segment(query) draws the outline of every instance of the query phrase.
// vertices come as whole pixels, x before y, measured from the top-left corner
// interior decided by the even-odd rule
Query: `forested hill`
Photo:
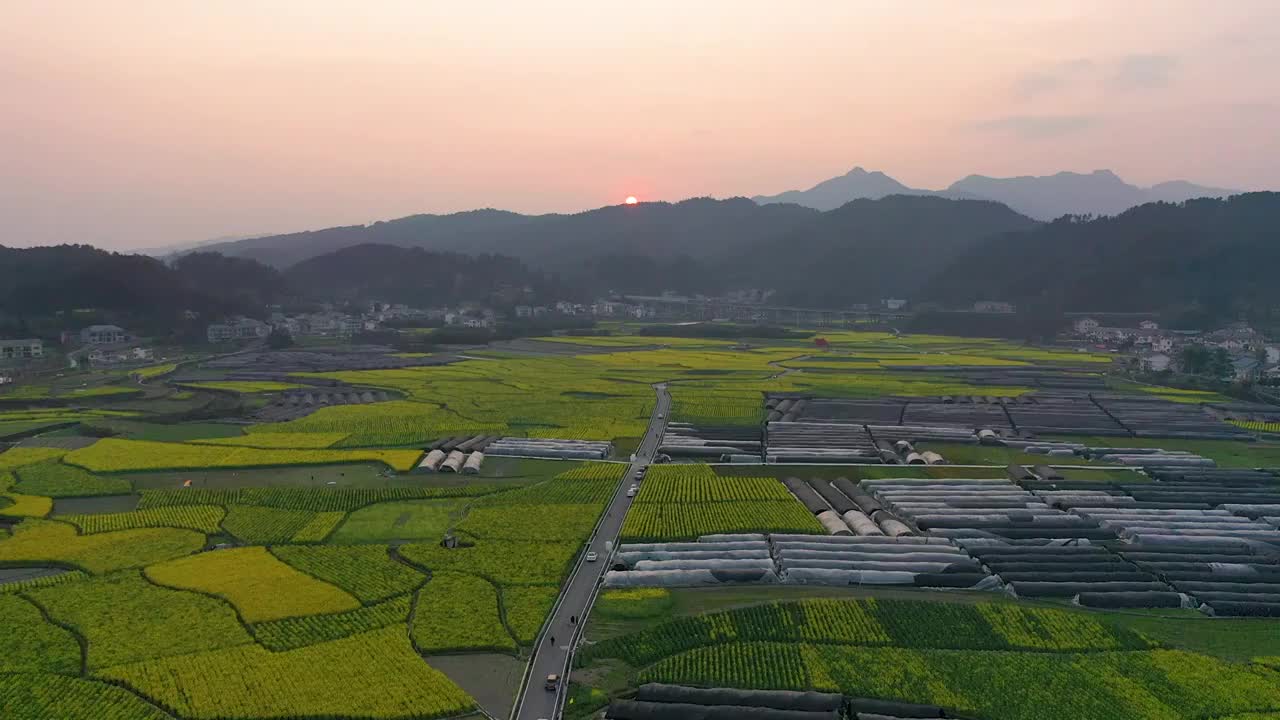
[[[56,336],[58,332],[104,321],[121,325],[138,334],[201,333],[208,322],[235,314],[264,318],[269,305],[310,306],[324,302],[402,302],[421,306],[476,301],[500,305],[586,297],[579,288],[562,287],[554,276],[531,270],[515,258],[490,255],[471,256],[381,245],[361,245],[318,256],[283,272],[252,260],[202,252],[184,255],[169,264],[148,256],[111,253],[88,246],[64,246],[23,249],[0,248],[0,336],[23,335]]]
[[[893,195],[879,200],[855,200],[783,235],[753,244],[724,262],[724,273],[735,286],[775,288],[782,303],[805,306],[844,307],[854,303],[875,303],[886,297],[916,298],[928,279],[970,248],[994,234],[1033,229],[1039,224],[1001,204],[989,201],[955,200],[924,196]]]
[[[572,288],[562,286],[555,276],[533,271],[516,258],[489,254],[470,255],[427,251],[421,248],[407,248],[390,245],[367,244],[345,248],[301,262],[287,270],[284,276],[289,285],[307,297],[335,302],[378,300],[422,307],[453,304],[464,301],[486,302],[498,305],[577,298],[580,294]]]
[[[965,303],[980,299],[1004,300],[1022,303],[1049,301],[1068,311],[1145,311],[1194,306],[1214,317],[1265,316],[1280,310],[1280,193],[1252,193],[1225,199],[1197,199],[1179,205],[1160,203],[1139,206],[1114,217],[1087,220],[1068,217],[1026,232],[1005,233],[973,246],[933,278],[926,293],[945,303]]]
[[[210,246],[203,249],[257,260],[281,268],[345,247],[372,243],[453,252],[502,254],[520,258],[538,267],[550,269],[577,269],[586,258],[610,254],[634,254],[657,257],[685,254],[703,258],[718,257],[738,246],[784,233],[820,215],[817,211],[792,205],[759,206],[743,198],[724,200],[696,198],[674,203],[657,202],[628,206],[610,206],[576,214],[525,216],[494,209],[444,215],[419,215],[378,223],[259,238]]]
[[[491,211],[445,216],[417,216],[379,224],[249,240],[216,248],[269,263],[329,250],[344,243],[390,245],[469,254],[492,253],[520,258],[533,269],[563,275],[580,291],[654,294],[669,289],[690,293],[711,293],[742,287],[773,288],[785,302],[835,306],[858,302],[875,302],[886,296],[912,296],[929,277],[973,243],[990,235],[1032,228],[1036,223],[996,202],[895,195],[875,200],[858,200],[826,213],[787,204],[758,205],[746,199],[715,200],[702,198],[679,202],[607,207],[575,215],[527,217]],[[372,283],[389,283],[401,275],[392,267],[388,278],[369,278]]]
[[[81,244],[23,249],[0,247],[0,332],[19,332],[29,326],[47,328],[54,319],[66,329],[100,320],[127,320],[136,325],[135,331],[172,329],[188,309],[207,317],[243,312],[259,312],[263,305],[280,299],[283,285],[278,272],[253,262],[200,253],[187,256],[172,266],[147,256],[112,253]]]

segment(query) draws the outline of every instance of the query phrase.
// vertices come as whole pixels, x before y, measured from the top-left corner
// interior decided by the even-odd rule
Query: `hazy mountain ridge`
[[[1115,215],[1133,207],[1151,202],[1179,202],[1202,197],[1225,197],[1241,191],[1203,186],[1181,180],[1163,182],[1147,188],[1129,184],[1109,170],[1098,170],[1091,173],[1060,172],[1052,175],[997,178],[971,174],[938,191],[910,188],[879,171],[869,172],[858,167],[845,175],[824,181],[807,190],[794,190],[771,196],[757,196],[752,199],[759,204],[793,203],[822,210],[833,209],[851,200],[864,198],[877,199],[889,194],[931,195],[955,199],[984,199],[999,202],[1031,218],[1047,221],[1066,215]]]

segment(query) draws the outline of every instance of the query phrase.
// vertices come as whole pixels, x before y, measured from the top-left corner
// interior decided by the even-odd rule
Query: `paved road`
[[[650,463],[657,452],[672,400],[664,384],[656,385],[657,401],[648,429],[624,478],[617,488],[604,517],[588,549],[598,553],[600,560],[594,563],[579,562],[562,591],[560,602],[542,639],[530,661],[531,671],[523,694],[517,701],[513,717],[517,720],[534,720],[557,718],[563,701],[563,686],[560,692],[550,692],[545,689],[545,678],[550,674],[564,675],[580,626],[570,622],[571,617],[584,618],[599,582],[607,568],[606,542],[616,543],[630,500],[626,494],[639,467]]]

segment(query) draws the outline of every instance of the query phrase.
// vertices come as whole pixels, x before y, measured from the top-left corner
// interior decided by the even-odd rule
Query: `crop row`
[[[88,667],[92,669],[166,656],[213,650],[253,642],[230,606],[218,599],[199,594],[158,586],[148,581],[137,571],[115,573],[83,582],[40,589],[26,593],[56,621],[71,627],[88,641]]]
[[[332,511],[330,512],[316,512],[309,521],[296,531],[290,541],[297,543],[316,543],[324,541],[344,518],[347,513],[340,511]]]
[[[75,527],[63,522],[29,519],[15,527],[13,536],[0,542],[0,563],[36,564],[43,563],[76,567],[96,575],[125,568],[139,567],[190,554],[203,547],[206,539],[204,534],[189,530],[169,528],[146,528],[79,536]]]
[[[567,505],[505,505],[471,508],[464,519],[455,525],[455,529],[477,538],[511,540],[583,541],[589,535],[603,509],[603,504]]]
[[[116,666],[100,672],[101,677],[128,685],[183,717],[230,719],[326,717],[395,718],[429,718],[462,715],[474,709],[474,701],[440,672],[422,661],[410,645],[403,628],[390,627],[284,652],[272,652],[256,644]]]
[[[64,464],[56,459],[50,459],[25,466],[16,472],[20,481],[16,488],[20,492],[51,497],[76,497],[121,494],[128,494],[133,488],[128,480],[120,477],[98,476],[78,467]]]
[[[246,547],[211,551],[149,566],[145,569],[146,577],[157,584],[219,596],[234,605],[245,622],[252,623],[305,615],[345,612],[361,606],[357,599],[334,585],[320,581],[293,568],[273,556],[263,547]]]
[[[877,599],[840,600],[816,599],[753,606],[674,620],[632,634],[602,641],[591,649],[591,656],[618,657],[635,666],[644,666],[670,655],[697,647],[735,641],[771,641],[917,648],[1065,652],[1146,649],[1152,646],[1136,634],[1101,623],[1089,615],[1053,609],[1032,608],[1011,604],[971,604]]]
[[[74,582],[86,579],[90,576],[82,571],[72,570],[25,579],[0,583],[0,594],[15,593]]]
[[[422,652],[428,654],[478,650],[511,651],[515,650],[515,642],[505,628],[500,615],[497,587],[485,579],[461,573],[433,573],[431,580],[419,591],[411,632],[414,644]]]
[[[0,517],[19,518],[44,518],[52,511],[53,503],[51,499],[47,497],[21,494],[12,492],[0,494]]]
[[[92,534],[140,528],[169,527],[192,529],[209,535],[217,532],[226,512],[221,506],[195,505],[153,508],[128,512],[61,516],[59,519],[77,526],[85,534]]]
[[[274,433],[258,432],[245,435],[204,439],[194,439],[188,442],[204,445],[222,445],[251,447],[263,449],[321,449],[330,447],[347,438],[347,433],[290,433],[278,432]]]
[[[180,386],[199,389],[224,391],[245,394],[275,392],[306,387],[295,383],[291,383],[272,381],[202,381],[200,382],[183,382]]]
[[[793,498],[785,501],[751,501],[694,503],[636,503],[628,512],[622,530],[622,540],[634,542],[652,542],[695,539],[701,535],[725,533],[771,533],[823,534],[823,527],[804,506]]]
[[[406,622],[410,614],[411,598],[408,594],[376,604],[342,613],[297,617],[259,623],[252,627],[253,633],[258,642],[270,650],[277,652],[291,650],[334,640]]]
[[[10,471],[42,461],[59,458],[66,454],[67,450],[60,448],[26,447],[14,447],[0,454],[0,472]]]
[[[286,545],[272,548],[272,553],[281,560],[309,575],[342,588],[366,604],[380,601],[394,596],[409,593],[426,579],[421,573],[391,558],[385,546],[365,545],[339,546],[306,546]]]
[[[679,464],[675,465],[658,465],[651,468],[636,501],[637,505],[647,503],[700,503],[734,501],[794,501],[793,497],[779,481],[769,477],[723,477],[717,474],[706,465]]]
[[[412,470],[422,452],[415,450],[377,450],[265,449],[242,447],[228,447],[106,438],[87,447],[71,451],[63,461],[97,472],[193,469],[327,464],[357,462],[379,462],[401,471]]]
[[[1280,707],[1280,682],[1273,676],[1207,656],[1179,651],[1102,652],[1085,655],[996,651],[952,651],[760,642],[736,642],[696,649],[668,658],[642,671],[637,680],[707,686],[840,692],[846,695],[936,705],[963,715],[1006,720],[1055,720],[1085,718],[1092,720],[1187,720]]]
[[[66,630],[46,621],[38,607],[26,599],[14,594],[0,594],[0,624],[5,629],[0,634],[0,672],[35,672],[78,673],[80,669],[80,648],[74,636]]]
[[[566,573],[579,548],[579,544],[570,542],[541,542],[485,540],[474,545],[448,549],[435,544],[407,544],[399,548],[400,554],[412,562],[433,571],[454,571],[471,573],[488,579],[500,585],[529,585],[558,584]]]
[[[18,673],[14,674],[0,674],[0,709],[7,720],[48,720],[53,717],[62,720],[171,720],[171,716],[139,698],[128,690],[110,684],[61,675],[40,673]]]
[[[1280,433],[1280,422],[1251,421],[1231,420],[1232,424],[1252,431],[1270,433]]]
[[[174,490],[142,490],[139,509],[185,505],[253,505],[292,510],[303,510],[317,512],[348,512],[374,503],[399,500],[472,496],[492,493],[501,490],[502,486],[483,484],[470,484],[456,486],[436,487],[418,486],[370,488],[314,488],[280,487],[225,489],[189,488]]]
[[[294,536],[315,519],[315,513],[305,510],[289,510],[271,507],[246,505],[230,505],[222,525],[227,532],[243,542],[251,544],[268,544],[290,542]]]

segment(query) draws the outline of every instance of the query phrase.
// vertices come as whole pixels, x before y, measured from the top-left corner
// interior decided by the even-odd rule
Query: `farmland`
[[[88,447],[72,451],[65,456],[64,462],[95,472],[113,472],[149,470],[237,467],[258,467],[278,465],[297,465],[371,461],[383,463],[397,470],[410,470],[422,453],[411,450],[344,450],[300,449],[264,449],[248,447],[218,447],[203,445],[126,440],[106,438]]]
[[[623,541],[652,542],[695,539],[701,535],[744,532],[823,533],[822,527],[810,512],[772,478],[742,478],[720,477],[706,465],[654,466],[639,492],[623,526]]]
[[[0,411],[0,425],[93,423],[28,440],[0,455],[0,568],[31,575],[0,583],[0,613],[17,631],[0,640],[0,715],[21,718],[416,718],[457,716],[475,709],[477,680],[443,659],[520,666],[529,658],[572,567],[604,568],[583,562],[584,545],[614,497],[627,464],[487,457],[479,476],[414,470],[428,443],[447,437],[494,435],[619,441],[615,459],[635,450],[655,410],[655,383],[665,383],[672,398],[669,420],[758,435],[768,392],[845,400],[1022,395],[1041,391],[1031,383],[973,381],[982,374],[1061,366],[1098,384],[1112,357],[984,340],[837,331],[824,334],[828,348],[797,339],[736,342],[636,336],[549,339],[556,352],[476,353],[489,358],[429,366],[273,376],[386,391],[388,401],[316,408],[289,421],[265,422],[249,413],[295,383],[227,380],[208,370],[190,371],[197,397],[244,404],[242,414],[177,421],[147,415],[174,407],[169,368],[159,368],[141,385],[117,385],[81,407],[22,408]],[[597,598],[573,674],[571,718],[646,681],[749,688],[816,689],[939,705],[982,720],[1247,717],[1280,711],[1280,680],[1257,656],[1280,656],[1275,620],[1229,621],[1171,607],[1167,614],[1084,611],[1062,602],[1011,601],[996,593],[784,585],[714,588],[607,587]],[[917,448],[996,468],[652,463],[625,513],[618,542],[676,542],[722,533],[828,533],[778,478],[1002,478],[1006,462],[1041,463],[1045,457],[989,445],[923,440]],[[1072,442],[1188,449],[1233,467],[1280,466],[1274,443],[1072,436]],[[1135,470],[1061,470],[1071,480],[1152,483]],[[1192,403],[1217,401],[1189,390],[1123,389]],[[70,387],[45,393],[44,402],[70,402]],[[1266,423],[1240,424],[1266,434]]]
[[[911,600],[850,598],[773,602],[678,618],[655,626],[650,622],[592,645],[579,659],[590,678],[593,665],[623,662],[627,683],[662,682],[706,686],[830,691],[856,696],[940,705],[981,718],[1024,720],[1056,718],[1199,718],[1226,712],[1270,711],[1280,706],[1280,680],[1255,665],[1233,663],[1205,654],[1165,648],[1145,636],[1092,614],[1066,609],[1028,607],[1007,603],[952,602],[942,598]],[[598,609],[617,617],[607,610],[642,600],[631,590],[606,592]],[[656,595],[642,599],[644,603],[664,602]]]

